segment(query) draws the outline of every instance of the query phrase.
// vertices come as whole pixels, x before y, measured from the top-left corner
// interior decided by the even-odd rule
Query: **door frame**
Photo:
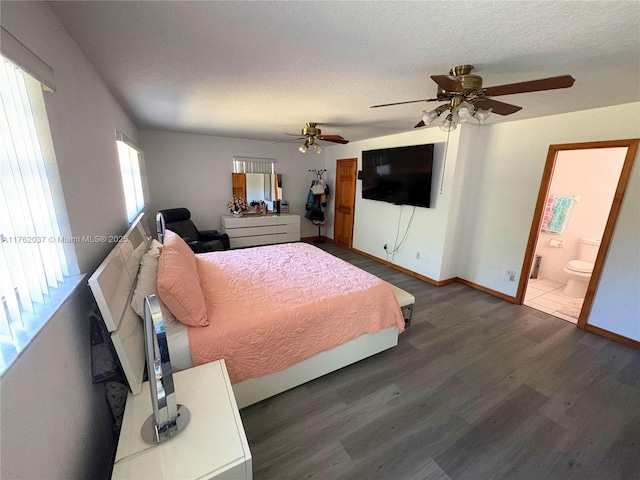
[[[335,181],[336,191],[334,205],[334,243],[336,240],[335,229],[337,214],[338,203],[337,205],[339,183],[337,178],[338,172],[338,162],[345,161],[355,161],[354,189],[354,195],[352,208],[351,225],[351,233],[348,248],[351,249],[353,248],[353,235],[355,216],[356,193],[357,187],[358,165],[358,158],[355,157],[351,158],[336,159],[336,177]]]
[[[577,324],[578,328],[585,329],[604,264],[609,248],[621,206],[637,153],[640,139],[625,139],[619,140],[550,145],[544,169],[522,266],[520,278],[516,296],[516,303],[523,304],[525,293],[535,253],[535,249],[554,170],[558,152],[570,150],[580,150],[606,148],[627,147],[627,151],[607,222],[604,231],[600,247],[588,286],[583,305]]]

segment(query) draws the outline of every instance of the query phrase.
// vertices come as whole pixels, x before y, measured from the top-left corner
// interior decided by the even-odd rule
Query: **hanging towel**
[[[546,230],[553,233],[562,233],[567,225],[574,201],[572,197],[555,196],[554,199],[550,218],[548,222]]]
[[[550,222],[551,216],[552,208],[555,197],[556,196],[550,195],[547,199],[544,211],[543,213],[543,217],[541,225],[541,231],[547,231],[549,220]]]

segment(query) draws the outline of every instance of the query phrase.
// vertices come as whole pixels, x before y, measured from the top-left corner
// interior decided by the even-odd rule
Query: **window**
[[[238,156],[233,156],[233,173],[256,173],[275,174],[275,159],[267,158],[244,157]]]
[[[67,220],[62,197],[52,193],[51,177],[59,180],[56,162],[51,158],[53,150],[46,117],[41,83],[4,58],[0,57],[0,288],[0,371],[4,372],[40,329],[48,317],[42,311],[69,275],[68,259],[59,223]]]
[[[126,136],[118,132],[118,136],[117,145],[123,184],[128,221],[131,223],[142,210],[145,205],[142,180],[141,167],[141,153]]]

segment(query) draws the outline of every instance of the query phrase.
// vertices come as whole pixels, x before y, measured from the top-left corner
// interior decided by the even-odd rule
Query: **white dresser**
[[[173,375],[177,402],[186,406],[190,413],[190,419],[183,431],[169,440],[154,446],[144,443],[140,432],[141,426],[152,411],[148,382],[143,383],[143,391],[135,396],[130,393],[127,402],[112,475],[112,479],[179,479],[252,480],[252,458],[224,362],[221,360],[179,372]]]
[[[231,248],[236,248],[300,241],[300,215],[282,214],[280,215],[249,215],[238,218],[229,215],[221,216],[221,228],[222,232],[228,234]]]

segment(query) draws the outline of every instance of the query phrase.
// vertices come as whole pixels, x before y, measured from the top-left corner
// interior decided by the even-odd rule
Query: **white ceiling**
[[[505,96],[498,99],[524,108],[509,117],[491,116],[488,124],[640,101],[640,1],[580,2],[576,1],[374,2],[328,1],[252,2],[248,1],[212,2],[73,1],[48,3],[60,20],[139,127],[273,141],[288,139],[281,132],[298,133],[307,121],[319,122],[324,134],[339,134],[352,141],[409,131],[421,118],[421,110],[434,108],[438,103],[419,103],[375,109],[370,105],[433,97],[437,90],[429,75],[446,74],[455,64],[473,64],[487,87],[571,73],[577,82],[569,89]]]

